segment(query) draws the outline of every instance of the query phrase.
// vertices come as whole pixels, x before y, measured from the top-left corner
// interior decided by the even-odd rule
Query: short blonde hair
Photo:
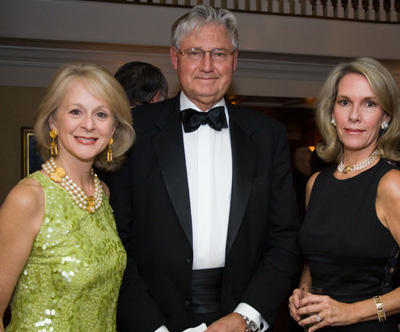
[[[50,149],[51,139],[49,135],[50,130],[49,121],[50,117],[54,115],[61,103],[63,98],[74,83],[79,82],[83,84],[94,96],[100,96],[106,103],[110,109],[114,117],[115,125],[112,148],[113,154],[113,161],[110,163],[106,160],[107,148],[95,157],[94,165],[98,168],[110,171],[117,169],[122,162],[124,155],[134,142],[135,137],[135,133],[132,126],[132,118],[129,101],[124,90],[112,74],[102,67],[93,63],[73,63],[64,65],[57,70],[37,110],[34,129],[35,135],[42,158],[47,161],[50,157]]]
[[[400,96],[398,88],[391,74],[382,64],[375,60],[370,58],[358,58],[351,61],[337,65],[331,72],[322,88],[318,98],[315,118],[319,130],[323,138],[324,142],[318,145],[317,150],[319,157],[325,161],[329,162],[334,161],[339,163],[343,152],[343,147],[337,135],[336,129],[331,123],[332,116],[340,82],[343,77],[351,73],[362,75],[366,78],[382,110],[391,117],[391,121],[387,130],[381,130],[377,143],[377,148],[383,157],[395,161],[400,161],[399,149],[400,145]]]

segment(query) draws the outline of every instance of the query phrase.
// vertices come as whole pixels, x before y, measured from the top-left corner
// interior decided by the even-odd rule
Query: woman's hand
[[[291,315],[301,326],[312,325],[309,329],[309,332],[312,332],[327,326],[342,326],[354,324],[353,317],[353,305],[336,301],[330,297],[325,295],[315,295],[311,294],[300,300],[301,289],[295,289],[289,300],[289,306]]]
[[[298,288],[296,289],[295,289],[289,299],[289,306],[290,314],[295,321],[298,322],[301,320],[301,317],[299,313],[298,314],[298,309],[300,306],[301,295],[302,291]]]

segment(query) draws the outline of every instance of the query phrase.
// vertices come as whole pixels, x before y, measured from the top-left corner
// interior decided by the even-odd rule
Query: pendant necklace
[[[99,209],[102,203],[102,187],[97,175],[91,168],[91,175],[93,179],[94,185],[94,195],[88,197],[83,190],[72,181],[66,173],[63,168],[59,167],[55,164],[54,158],[52,158],[42,165],[42,169],[48,174],[50,179],[55,182],[60,184],[70,195],[72,199],[80,208],[89,212],[90,213],[94,213],[98,209]]]
[[[337,167],[338,171],[345,174],[351,171],[361,170],[367,167],[373,163],[378,157],[379,159],[380,154],[378,150],[374,150],[369,156],[367,159],[360,163],[355,165],[349,166],[345,166],[343,163],[344,156],[343,155],[341,161]]]

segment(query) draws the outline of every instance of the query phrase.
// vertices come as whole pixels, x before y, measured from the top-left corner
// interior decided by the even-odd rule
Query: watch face
[[[257,332],[259,330],[257,325],[252,321],[250,321],[248,325],[248,330],[252,332]]]
[[[245,316],[240,314],[245,321],[246,325],[246,332],[255,332],[259,331],[259,329],[256,323],[249,318]]]

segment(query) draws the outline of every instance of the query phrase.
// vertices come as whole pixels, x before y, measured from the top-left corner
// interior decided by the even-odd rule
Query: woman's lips
[[[97,140],[97,138],[93,138],[85,137],[75,136],[75,139],[84,144],[94,144]]]

